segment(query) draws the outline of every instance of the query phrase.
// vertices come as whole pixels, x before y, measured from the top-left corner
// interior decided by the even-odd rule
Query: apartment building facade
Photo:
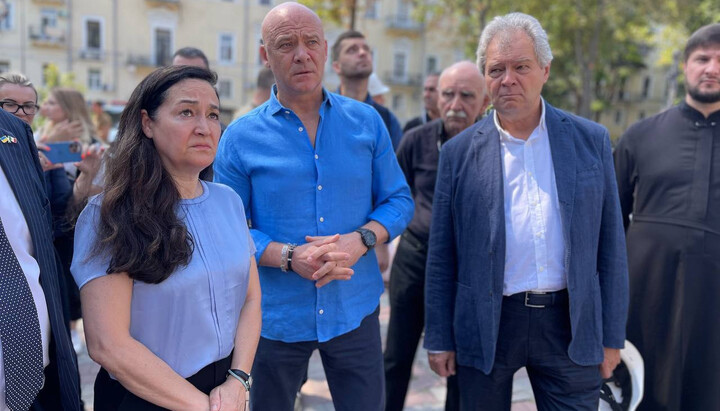
[[[262,65],[258,51],[260,43],[262,18],[279,0],[0,0],[0,72],[23,71],[35,84],[44,85],[43,69],[53,62],[63,72],[74,73],[75,81],[83,86],[88,100],[125,101],[139,81],[157,67],[168,64],[174,51],[180,47],[189,46],[200,48],[207,54],[212,69],[218,73],[218,87],[226,120],[251,98],[257,74]],[[448,30],[424,25],[413,19],[411,2],[404,0],[367,0],[358,2],[358,19],[356,28],[366,34],[375,56],[375,71],[391,90],[386,97],[387,104],[403,122],[422,112],[422,85],[425,75],[465,57],[460,44],[447,37]],[[325,29],[330,46],[344,29],[329,22]],[[337,87],[338,80],[329,63],[326,68],[326,85],[331,91]]]

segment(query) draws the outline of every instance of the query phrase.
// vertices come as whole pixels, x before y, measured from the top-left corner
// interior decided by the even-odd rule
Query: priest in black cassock
[[[621,139],[614,153],[620,198],[626,228],[630,277],[630,306],[627,335],[643,356],[646,368],[644,397],[640,410],[720,410],[720,23],[699,28],[689,39],[684,52],[685,101],[666,111],[632,125]]]

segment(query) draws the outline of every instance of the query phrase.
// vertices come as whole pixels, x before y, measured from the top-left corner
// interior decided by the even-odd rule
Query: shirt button
[[[545,271],[544,270],[544,267],[540,266],[542,267],[539,267],[538,271],[541,272]]]
[[[324,310],[322,309],[320,309],[319,312],[320,315],[324,314]]]
[[[319,157],[316,153],[314,157],[315,159],[319,159]]]
[[[302,132],[304,130],[303,127],[299,127],[298,130],[300,132]]]
[[[320,190],[324,189],[323,188],[322,185],[318,185],[317,189]]]
[[[527,172],[528,176],[532,176],[532,172],[529,171]]]
[[[285,111],[285,114],[290,114],[290,112],[289,111]]]
[[[536,237],[540,238],[541,236],[542,238],[542,232],[538,232],[537,234],[536,232]]]
[[[324,222],[324,218],[322,217],[320,217],[319,220],[320,222]]]

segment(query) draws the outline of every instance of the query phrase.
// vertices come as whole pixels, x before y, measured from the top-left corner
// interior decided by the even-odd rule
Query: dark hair
[[[684,60],[686,63],[689,57],[697,48],[706,47],[713,45],[720,45],[720,23],[714,23],[702,27],[693,33],[688,40],[684,50]]]
[[[275,82],[275,78],[273,72],[268,68],[262,68],[258,74],[256,86],[262,89],[270,89]]]
[[[209,69],[209,62],[206,56],[203,51],[197,48],[191,47],[184,47],[177,50],[173,55],[173,59],[178,56],[180,56],[188,59],[199,58],[203,60],[205,67]]]
[[[340,55],[341,49],[341,45],[342,41],[346,39],[357,38],[366,38],[361,32],[354,30],[347,30],[339,35],[332,47],[331,53],[332,61],[337,61]]]
[[[180,199],[180,194],[170,174],[165,170],[153,140],[146,136],[142,127],[142,110],[146,111],[149,117],[154,119],[160,106],[165,102],[169,89],[183,80],[190,79],[204,80],[214,87],[217,79],[216,74],[202,68],[190,66],[168,66],[156,70],[149,75],[136,87],[120,117],[118,136],[107,157],[105,191],[100,210],[99,241],[95,246],[96,255],[105,252],[111,256],[107,273],[127,272],[129,276],[135,280],[156,284],[165,280],[178,268],[189,263],[195,244],[186,227],[176,214],[176,208]]]

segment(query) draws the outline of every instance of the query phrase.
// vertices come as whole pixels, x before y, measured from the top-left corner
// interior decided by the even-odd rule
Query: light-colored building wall
[[[670,78],[671,67],[658,64],[658,52],[655,48],[649,53],[645,60],[646,67],[629,77],[618,91],[614,102],[599,115],[599,122],[607,127],[613,140],[617,140],[631,125],[638,121],[656,114],[668,107],[668,98],[670,87],[676,87],[675,78]]]
[[[258,72],[262,67],[258,54],[261,22],[267,12],[281,1],[275,0],[5,0],[10,9],[8,17],[0,22],[0,70],[22,71],[37,85],[43,86],[43,68],[50,63],[56,64],[62,72],[74,73],[76,83],[83,85],[87,100],[125,101],[142,78],[164,62],[158,55],[163,37],[170,54],[180,47],[189,46],[200,48],[208,57],[212,69],[218,73],[222,105],[227,118],[252,97]],[[370,12],[363,1],[359,1],[356,28],[367,36],[375,57],[375,71],[391,90],[386,96],[386,102],[402,123],[422,112],[422,83],[428,70],[428,58],[434,58],[434,70],[440,70],[463,56],[460,45],[445,35],[450,31],[437,26],[428,27],[413,20],[411,2],[404,0],[369,1],[375,4]],[[325,26],[330,47],[344,29],[327,22]],[[338,80],[328,61],[325,86],[334,91],[337,87]],[[229,43],[232,49],[229,58],[221,49],[223,43]]]

